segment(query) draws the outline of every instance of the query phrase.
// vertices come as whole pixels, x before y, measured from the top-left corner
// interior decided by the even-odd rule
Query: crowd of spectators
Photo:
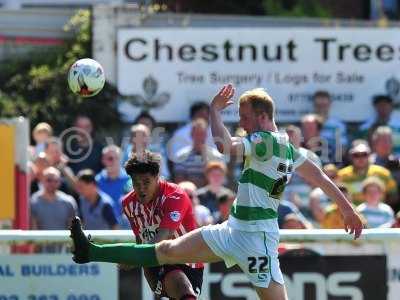
[[[143,111],[130,126],[128,142],[119,146],[106,143],[107,139],[98,137],[93,122],[88,116],[79,115],[71,126],[76,134],[73,139],[67,140],[56,137],[50,124],[42,122],[36,125],[32,132],[32,139],[29,181],[31,196],[30,205],[32,229],[67,229],[69,222],[74,215],[80,215],[86,229],[129,229],[129,222],[125,219],[121,206],[121,197],[132,189],[132,183],[123,166],[132,151],[141,151],[145,149],[162,154],[160,178],[174,182],[184,189],[192,201],[195,215],[199,226],[222,222],[228,218],[231,206],[235,198],[235,190],[244,159],[233,154],[228,157],[220,154],[215,148],[208,123],[209,113],[208,103],[202,102],[193,104],[190,111],[190,121],[174,131],[169,132],[159,125],[149,112]],[[400,226],[400,203],[399,199],[400,175],[400,123],[393,115],[393,100],[384,94],[373,98],[371,103],[376,114],[350,132],[343,121],[330,115],[332,100],[327,91],[317,91],[313,96],[314,111],[302,117],[298,124],[279,124],[281,129],[286,131],[292,144],[323,169],[325,173],[349,199],[363,218],[367,228]],[[294,173],[283,194],[278,212],[279,227],[287,229],[328,228],[342,228],[343,224],[336,204],[319,188],[313,186]],[[245,132],[235,124],[231,124],[231,132],[246,137]]]

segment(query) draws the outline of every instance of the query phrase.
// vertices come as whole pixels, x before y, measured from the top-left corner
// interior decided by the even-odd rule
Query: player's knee
[[[175,263],[177,258],[179,258],[176,252],[173,241],[171,240],[164,240],[159,243],[158,243],[156,248],[157,258],[158,258],[160,263],[165,264],[171,264]]]
[[[190,299],[197,299],[191,283],[186,274],[182,271],[178,271],[168,273],[164,280],[164,286],[167,293],[171,298],[177,299],[181,299],[186,296],[191,296],[195,298],[187,298]]]

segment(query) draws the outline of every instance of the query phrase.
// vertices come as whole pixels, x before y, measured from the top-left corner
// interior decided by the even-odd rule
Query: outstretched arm
[[[220,112],[228,106],[233,104],[232,98],[235,92],[234,87],[230,84],[224,86],[213,99],[210,106],[210,122],[212,134],[217,148],[220,153],[229,154],[235,152],[235,154],[241,155],[243,152],[242,144],[239,138],[233,137],[230,134],[228,130],[224,125],[221,117]]]
[[[342,193],[337,187],[322,170],[313,163],[307,159],[306,159],[304,163],[299,166],[296,170],[300,176],[308,180],[312,184],[321,188],[329,198],[333,199],[337,204],[343,217],[346,232],[354,235],[355,239],[359,237],[361,234],[363,226],[362,221],[358,214],[354,210],[352,206]]]

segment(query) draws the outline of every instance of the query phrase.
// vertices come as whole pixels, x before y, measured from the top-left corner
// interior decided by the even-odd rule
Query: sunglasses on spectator
[[[59,179],[55,178],[46,178],[45,181],[50,183],[53,182],[59,182]]]
[[[113,161],[117,159],[116,158],[111,156],[107,156],[109,157],[105,157],[105,160],[109,161]]]
[[[351,157],[360,158],[367,157],[368,155],[368,153],[355,153],[351,155],[353,156]]]

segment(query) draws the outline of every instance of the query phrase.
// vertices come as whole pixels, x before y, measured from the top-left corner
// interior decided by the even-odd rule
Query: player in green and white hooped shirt
[[[336,200],[341,210],[346,226],[346,230],[355,235],[355,239],[360,236],[362,229],[362,223],[359,217],[355,212],[349,202],[325,174],[313,163],[296,150],[289,142],[286,134],[278,132],[274,117],[274,103],[271,97],[262,89],[257,89],[245,92],[239,99],[240,126],[249,134],[244,140],[232,137],[224,126],[220,116],[220,111],[233,103],[232,99],[234,92],[233,85],[226,85],[213,100],[211,104],[211,127],[213,136],[224,143],[217,144],[219,151],[227,151],[226,146],[230,152],[236,152],[245,156],[245,164],[239,183],[237,196],[227,225],[237,230],[247,232],[266,232],[266,237],[278,231],[277,218],[277,209],[280,197],[294,169],[309,182],[322,188],[331,198]],[[283,282],[276,281],[272,273],[272,279],[267,287],[262,287],[252,280],[261,299],[287,299],[286,293]],[[248,245],[249,250],[255,245]],[[271,248],[266,253],[271,253]]]
[[[99,261],[126,264],[138,267],[197,262],[215,262],[224,260],[228,267],[238,264],[254,286],[260,298],[264,300],[286,300],[287,297],[279,264],[277,251],[279,240],[277,220],[277,210],[280,196],[294,169],[312,184],[320,187],[331,199],[335,199],[343,216],[346,231],[358,238],[362,230],[362,222],[342,193],[318,167],[300,154],[288,141],[287,136],[278,132],[274,119],[274,103],[270,96],[262,89],[257,89],[246,92],[239,99],[240,126],[244,128],[249,135],[245,139],[232,137],[222,122],[220,112],[233,103],[234,89],[232,85],[225,85],[211,102],[210,117],[213,136],[220,151],[226,153],[234,153],[245,156],[245,164],[239,184],[237,197],[228,221],[221,224],[206,226],[190,232],[174,240],[165,240],[153,245],[117,244],[96,245],[88,240],[82,231],[79,219],[75,219],[71,228],[71,234],[74,244],[74,261],[81,263]]]

